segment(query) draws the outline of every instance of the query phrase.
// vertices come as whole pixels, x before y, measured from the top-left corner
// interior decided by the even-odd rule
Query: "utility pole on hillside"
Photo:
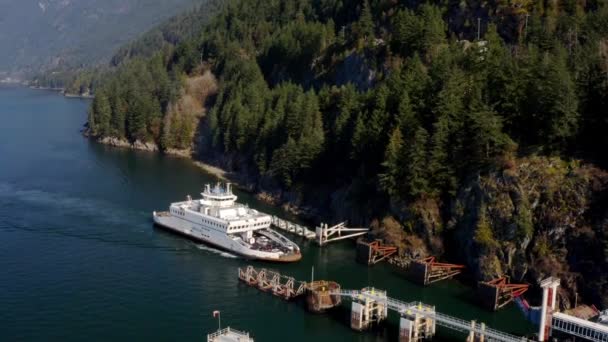
[[[481,21],[480,17],[478,17],[477,34],[477,39],[479,42],[480,38],[480,21]]]

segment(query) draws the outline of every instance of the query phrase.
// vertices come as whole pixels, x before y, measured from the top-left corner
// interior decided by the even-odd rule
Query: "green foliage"
[[[369,0],[364,0],[359,20],[357,26],[359,37],[366,39],[372,39],[374,36],[374,23],[371,11]]]
[[[172,80],[162,62],[161,56],[157,55],[146,61],[138,59],[129,62],[120,67],[118,71],[109,77],[98,91],[90,111],[89,124],[92,134],[96,136],[112,136],[131,140],[150,141],[159,142],[162,128],[161,122],[169,102],[175,98],[180,81]]]
[[[415,134],[412,143],[408,146],[407,153],[407,164],[406,182],[409,195],[413,198],[417,198],[426,194],[429,192],[428,169],[428,158],[427,145],[429,138],[429,134],[423,127],[419,127]]]
[[[517,239],[522,240],[532,238],[534,232],[534,228],[532,210],[529,203],[527,198],[523,197],[518,204],[516,213],[515,222],[517,226]]]
[[[437,7],[429,4],[422,4],[417,12],[407,9],[399,10],[396,15],[392,18],[393,37],[391,42],[393,50],[405,56],[409,56],[415,53],[431,53],[436,47],[444,42],[446,37],[445,21],[442,18],[441,10]]]
[[[488,216],[486,206],[482,204],[479,208],[478,219],[475,232],[473,238],[475,242],[485,248],[490,249],[499,247],[499,243],[495,238]]]
[[[333,43],[334,37],[334,30],[333,25],[314,22],[295,21],[287,24],[284,28],[268,39],[268,46],[265,52],[260,58],[260,64],[267,74],[284,74],[291,75],[294,81],[301,81],[305,79],[308,73],[310,73],[310,68],[303,68],[303,66],[313,67],[315,58],[320,55],[323,50]],[[286,61],[277,65],[276,61]]]
[[[307,189],[306,185],[348,186],[352,197],[369,198],[382,191],[389,200],[412,202],[422,198],[445,199],[447,204],[464,180],[497,169],[497,160],[520,147],[519,153],[535,150],[568,156],[578,138],[585,137],[585,150],[601,155],[602,147],[588,147],[598,140],[605,147],[606,120],[603,110],[608,104],[606,62],[608,46],[605,27],[596,23],[608,22],[607,7],[572,5],[538,7],[530,1],[487,4],[490,23],[476,42],[476,27],[451,21],[452,2],[429,2],[408,6],[391,2],[336,0],[304,1],[286,0],[272,1],[236,0],[226,2],[212,19],[195,32],[182,27],[172,37],[162,28],[162,48],[146,58],[131,57],[149,54],[143,44],[121,50],[118,68],[97,84],[99,98],[93,103],[89,123],[94,134],[155,141],[166,147],[190,147],[197,120],[191,116],[169,115],[169,106],[179,95],[183,78],[209,67],[219,78],[219,92],[206,118],[213,147],[237,165],[246,165],[260,179],[273,179],[284,188]],[[518,220],[522,236],[530,236],[530,212],[522,208]],[[509,33],[503,24],[508,19],[520,24],[521,29]],[[374,77],[363,86],[356,76],[363,70]],[[531,14],[526,29],[520,21],[522,13]],[[487,244],[488,230],[481,227],[480,239]],[[474,14],[472,2],[460,5]],[[388,210],[385,203],[369,210]],[[576,29],[578,36],[568,35]]]
[[[403,148],[404,143],[401,131],[399,128],[395,128],[390,137],[389,142],[386,148],[385,156],[382,165],[385,170],[385,172],[379,175],[380,179],[380,184],[387,193],[392,196],[400,196],[400,182],[402,178],[404,165]]]
[[[110,124],[112,113],[112,109],[110,105],[108,98],[104,92],[100,92],[100,94],[94,99],[90,113],[89,118],[89,125],[92,130],[93,134],[98,135],[108,135],[110,132]]]

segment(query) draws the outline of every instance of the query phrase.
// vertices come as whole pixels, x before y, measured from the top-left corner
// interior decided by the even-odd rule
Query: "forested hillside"
[[[608,5],[602,0],[421,1],[287,0],[263,1],[237,0],[228,2],[196,36],[150,58],[130,60],[103,81],[91,108],[88,133],[96,137],[155,143],[163,149],[193,147],[196,157],[234,171],[260,191],[266,191],[285,203],[309,209],[309,214],[376,226],[377,234],[401,246],[401,253],[410,255],[433,254],[465,262],[478,280],[505,273],[531,282],[552,273],[564,278],[571,295],[577,291],[596,304],[608,306],[608,211],[606,207],[608,176],[600,169],[607,166],[608,90]],[[200,116],[196,131],[169,129],[173,121],[166,119],[191,79],[211,73],[218,79],[217,94],[208,87],[203,98],[209,111]]]
[[[94,93],[97,84],[117,67],[129,60],[139,58],[149,58],[160,52],[171,54],[176,45],[185,40],[191,39],[199,34],[209,19],[217,10],[221,1],[217,0],[198,0],[193,7],[146,32],[136,39],[118,48],[112,55],[88,59],[88,63],[79,68],[72,65],[61,65],[38,73],[32,77],[31,85],[40,87],[57,88],[64,89],[67,94],[88,95]]]
[[[35,73],[56,69],[78,68],[83,65],[91,66],[108,60],[114,50],[130,41],[142,33],[172,17],[203,2],[199,0],[149,0],[145,1],[131,0],[22,0],[20,1],[0,1],[0,47],[3,51],[0,55],[0,72],[7,72],[28,77]]]

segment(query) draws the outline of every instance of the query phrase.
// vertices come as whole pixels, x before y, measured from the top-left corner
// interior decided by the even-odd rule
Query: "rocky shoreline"
[[[102,137],[95,140],[102,144],[111,146],[116,147],[129,148],[144,151],[155,152],[159,151],[158,146],[154,143],[146,142],[142,142],[137,140],[132,143],[125,139],[113,137]]]
[[[572,299],[579,293],[603,306],[608,304],[602,285],[605,277],[597,274],[606,266],[601,262],[594,263],[592,269],[586,267],[593,259],[579,252],[583,245],[593,246],[596,251],[601,247],[589,243],[602,238],[601,230],[605,213],[593,201],[608,182],[608,175],[594,168],[577,166],[556,159],[535,157],[522,159],[509,169],[498,171],[477,180],[473,180],[459,191],[449,220],[445,221],[440,218],[438,208],[426,202],[413,205],[407,214],[387,217],[371,225],[375,234],[389,244],[399,246],[401,260],[391,260],[392,265],[405,266],[410,259],[432,255],[445,258],[442,229],[449,231],[448,240],[456,247],[450,254],[450,260],[465,263],[476,280],[485,280],[507,275],[518,281],[534,283],[551,274],[563,279],[559,306],[567,308],[572,306]],[[197,159],[191,150],[161,150],[155,143],[132,142],[115,138],[101,138],[96,141],[106,145],[167,154],[190,159],[197,167],[221,180],[233,182],[239,189],[255,194],[256,199],[304,219],[317,223],[324,219],[318,209],[301,205],[298,195],[277,189],[263,188],[245,179],[244,175],[231,172]],[[592,279],[594,283],[576,281],[583,275]],[[581,254],[584,258],[570,259],[571,253]],[[589,221],[584,218],[597,216],[598,220]],[[409,224],[409,234],[401,223]]]
[[[267,191],[257,191],[252,184],[248,184],[240,180],[237,174],[231,172],[203,161],[195,158],[191,149],[161,149],[156,143],[150,142],[143,142],[138,140],[131,142],[123,138],[111,137],[94,137],[89,135],[85,129],[83,136],[90,138],[103,145],[120,148],[124,148],[141,151],[160,153],[172,156],[189,159],[192,163],[204,172],[213,176],[219,180],[231,183],[240,190],[254,194],[257,199],[267,204],[280,208],[287,213],[301,217],[310,220],[319,220],[321,219],[312,208],[300,206],[290,202],[283,201],[280,194]]]
[[[144,142],[137,140],[134,142],[130,142],[126,139],[113,137],[101,137],[94,140],[101,144],[109,146],[151,152],[161,152],[168,155],[189,159],[199,168],[223,181],[233,181],[228,177],[229,172],[218,167],[196,160],[192,156],[192,151],[189,149],[169,149],[161,150],[157,144],[150,142]],[[86,132],[84,135],[87,136]]]

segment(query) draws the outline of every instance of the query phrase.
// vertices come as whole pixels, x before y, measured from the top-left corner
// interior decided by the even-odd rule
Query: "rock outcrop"
[[[472,180],[460,189],[451,209],[450,220],[445,227],[453,233],[451,244],[458,246],[458,253],[478,280],[485,280],[505,274],[518,281],[526,280],[535,283],[548,275],[560,276],[566,296],[562,296],[562,306],[569,306],[569,300],[576,292],[604,306],[608,306],[608,209],[605,204],[608,190],[608,174],[596,168],[554,158],[532,157],[518,160],[508,168]]]
[[[133,143],[123,138],[111,137],[102,137],[97,140],[99,143],[116,147],[132,148],[132,149],[155,152],[159,150],[158,145],[152,142],[143,142],[139,140],[135,140]]]

